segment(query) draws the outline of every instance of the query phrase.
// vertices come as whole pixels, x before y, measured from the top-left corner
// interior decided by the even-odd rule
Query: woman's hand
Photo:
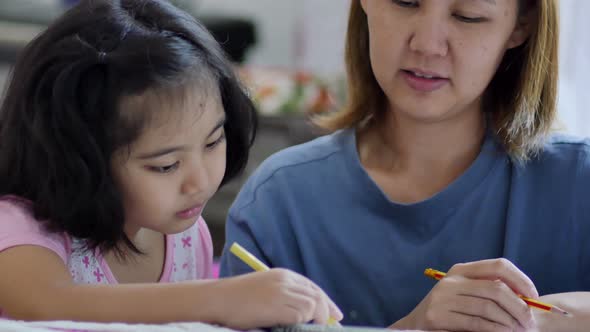
[[[517,294],[532,298],[538,298],[537,290],[530,279],[507,259],[492,259],[463,264],[458,264],[452,267],[444,278],[439,281],[431,291],[410,314],[391,326],[393,328],[406,329],[465,331],[518,331],[535,330],[536,324],[531,310],[527,305]]]
[[[301,275],[285,269],[272,269],[268,271],[252,273],[220,280],[218,286],[221,291],[217,294],[218,299],[213,302],[218,307],[216,311],[219,313],[218,323],[231,328],[242,330],[280,325],[288,325],[313,321],[318,324],[326,324],[330,317],[340,321],[343,316],[340,310],[316,284]]]

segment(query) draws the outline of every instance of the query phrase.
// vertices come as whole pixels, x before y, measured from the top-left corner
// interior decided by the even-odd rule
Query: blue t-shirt
[[[221,268],[221,276],[241,274],[252,270],[227,251],[229,245],[236,241],[270,266],[288,268],[311,278],[336,302],[345,315],[343,323],[349,325],[388,326],[408,314],[427,294],[436,282],[423,275],[424,269],[430,267],[445,271],[456,263],[503,257],[513,262],[531,278],[541,294],[590,290],[590,142],[560,137],[552,137],[538,156],[524,165],[514,164],[491,134],[487,137],[477,158],[465,172],[445,189],[427,200],[414,204],[399,204],[392,201],[382,192],[361,165],[356,148],[356,138],[353,130],[344,130],[280,152],[265,161],[246,183],[231,208],[227,222],[226,243]]]

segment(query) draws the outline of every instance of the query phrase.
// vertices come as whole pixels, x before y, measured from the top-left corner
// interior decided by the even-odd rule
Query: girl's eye
[[[155,172],[160,173],[170,173],[177,169],[179,165],[179,163],[178,161],[173,164],[165,166],[151,166],[150,169]]]
[[[482,17],[469,17],[456,14],[452,15],[458,20],[462,22],[469,23],[477,23],[484,22],[486,19]]]
[[[394,3],[402,7],[411,8],[418,7],[418,1],[412,1],[396,0],[392,0]]]
[[[213,142],[206,145],[206,148],[212,150],[210,149],[214,149],[217,145],[225,140],[226,136],[225,137],[225,132],[222,132],[222,133],[218,139],[217,139]]]

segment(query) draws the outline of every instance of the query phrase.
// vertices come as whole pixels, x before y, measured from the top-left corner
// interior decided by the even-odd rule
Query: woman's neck
[[[393,112],[387,112],[383,117],[375,119],[358,133],[358,148],[361,162],[384,191],[389,192],[391,199],[406,203],[423,200],[443,189],[462,174],[473,162],[479,153],[486,129],[483,112],[476,111],[463,113],[455,118],[429,123],[399,116]],[[396,184],[403,184],[404,188],[411,187],[420,188],[413,192],[396,192]]]

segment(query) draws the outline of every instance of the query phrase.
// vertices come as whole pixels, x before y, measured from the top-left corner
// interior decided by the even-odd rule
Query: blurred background
[[[259,132],[246,173],[243,177],[224,187],[209,204],[204,214],[212,233],[216,255],[221,250],[224,240],[224,223],[226,212],[245,178],[269,155],[283,148],[309,140],[321,134],[307,123],[306,114],[337,108],[345,101],[343,52],[349,0],[172,0],[173,3],[186,10],[199,19],[208,27],[235,63],[238,71],[259,107],[261,123]],[[560,130],[571,134],[590,136],[590,111],[585,109],[590,99],[585,80],[590,74],[590,21],[585,18],[590,12],[590,0],[560,0],[562,27],[560,57],[561,67],[559,108],[560,112]],[[0,0],[0,92],[4,89],[10,70],[22,47],[77,0]]]

